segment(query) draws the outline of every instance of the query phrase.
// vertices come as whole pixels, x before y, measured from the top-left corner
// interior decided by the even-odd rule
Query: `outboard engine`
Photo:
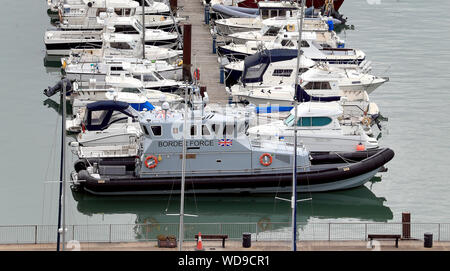
[[[55,85],[56,86],[50,87],[50,86],[42,92],[48,97],[50,97],[52,96],[63,89],[63,85],[64,81],[66,84],[66,92],[68,96],[72,90],[72,83],[69,79],[65,78],[61,80]]]

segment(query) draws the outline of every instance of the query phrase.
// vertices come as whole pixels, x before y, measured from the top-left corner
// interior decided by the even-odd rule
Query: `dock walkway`
[[[264,241],[252,242],[250,248],[243,248],[242,241],[231,240],[226,242],[226,247],[222,249],[222,241],[213,241],[203,242],[203,248],[207,251],[291,251],[290,242],[276,241]],[[158,248],[156,240],[147,242],[108,243],[80,243],[80,251],[177,251],[177,248]],[[368,242],[364,241],[303,241],[298,243],[298,251],[369,251],[378,249],[368,247]],[[380,251],[450,251],[450,242],[434,242],[432,248],[425,248],[422,240],[400,240],[398,249],[392,240],[385,241],[380,241]],[[56,244],[12,244],[10,245],[0,245],[0,251],[56,251]],[[183,244],[183,251],[195,251],[196,246],[196,242],[188,241]],[[67,250],[72,250],[72,248],[67,248]]]
[[[193,69],[199,68],[200,72],[200,80],[199,82],[201,86],[206,86],[209,97],[211,103],[227,104],[228,100],[224,84],[220,84],[220,72],[217,54],[213,54],[213,42],[209,26],[204,23],[204,7],[199,0],[178,0],[178,7],[182,9],[178,12],[181,16],[189,18],[187,23],[192,25],[192,63]]]

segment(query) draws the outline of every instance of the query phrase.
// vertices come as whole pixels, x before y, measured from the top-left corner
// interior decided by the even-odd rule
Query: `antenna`
[[[142,0],[142,21],[143,31],[142,37],[143,57],[141,58],[145,59],[146,58],[145,49],[145,34],[146,30],[145,23],[145,0]]]
[[[66,86],[67,82],[66,82],[63,77],[62,82],[61,100],[62,110],[62,117],[61,128],[62,126],[61,135],[61,148],[60,181],[59,194],[58,217],[58,222],[57,245],[57,251],[60,251],[60,246],[62,242],[62,250],[65,251],[65,189],[65,158],[66,124]]]
[[[184,125],[183,129],[182,162],[182,170],[181,183],[181,187],[180,196],[181,194],[180,203],[180,214],[166,214],[169,215],[180,215],[179,237],[178,250],[182,252],[182,247],[184,236],[184,216],[198,217],[195,215],[184,214],[184,204],[185,182],[186,160],[186,149],[187,143],[186,145],[187,132],[188,128],[187,127],[187,119],[188,113],[187,96],[189,91],[189,87],[185,87],[185,102]]]
[[[292,250],[295,251],[297,250],[296,243],[297,236],[296,223],[296,217],[297,209],[296,211],[297,196],[297,192],[296,187],[297,189],[297,124],[296,124],[298,112],[297,113],[298,103],[300,101],[300,97],[295,94],[294,105],[294,111],[295,116],[294,121],[294,146],[293,169],[292,197],[291,203],[292,211]],[[300,61],[302,53],[301,47],[302,41],[302,29],[303,25],[304,13],[305,0],[302,0],[302,5],[300,17],[299,26],[298,51],[296,71],[295,88],[295,93],[297,93],[297,89],[299,86],[299,71]]]

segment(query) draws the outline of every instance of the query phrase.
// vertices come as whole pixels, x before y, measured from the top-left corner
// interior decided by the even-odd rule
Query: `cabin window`
[[[91,114],[91,125],[101,125],[108,111],[106,110],[101,110],[99,111],[92,111]]]
[[[160,80],[164,80],[164,79],[159,73],[155,72],[154,71],[154,76]]]
[[[310,47],[309,43],[307,41],[303,40],[302,39],[301,46],[301,47],[306,48]]]
[[[111,66],[111,71],[124,71],[123,67],[122,67],[118,66],[120,67],[116,66]]]
[[[289,77],[290,77],[293,71],[292,69],[275,69],[272,75],[274,76]]]
[[[295,45],[293,41],[292,40],[284,39],[283,41],[282,39],[281,45],[285,47],[294,47]]]
[[[225,125],[224,129],[223,130],[223,135],[226,136],[232,136],[234,133],[234,125]]]
[[[128,43],[118,42],[112,42],[111,44],[110,42],[110,47],[116,49],[123,49],[127,50],[131,49],[130,45]]]
[[[218,124],[212,124],[211,127],[212,132],[217,135],[219,135],[220,129],[221,131],[221,126]]]
[[[122,10],[125,12],[123,12],[124,16],[130,16],[131,15],[131,11],[133,10],[127,8],[127,9]]]
[[[316,127],[321,126],[325,126],[331,123],[332,122],[331,118],[327,117],[303,117],[298,120],[298,126],[304,126],[302,127],[309,126]]]
[[[264,35],[267,36],[277,36],[279,32],[280,28],[276,27],[270,27],[266,32]]]
[[[139,32],[134,28],[130,25],[116,25],[114,26],[115,30],[115,33],[135,34],[139,34]]]
[[[153,75],[149,74],[144,74],[146,75],[134,75],[133,78],[141,80],[148,82],[153,82],[158,81]]]
[[[249,81],[257,79],[260,79],[263,75],[268,65],[267,63],[262,63],[249,68],[248,67],[246,74],[245,72],[244,80],[249,80]]]
[[[306,72],[310,69],[306,68],[300,68],[299,71],[300,75],[301,74]]]
[[[197,126],[195,125],[191,125],[191,129],[190,134],[192,136],[196,136],[197,134],[197,128],[196,130]]]
[[[278,10],[271,10],[270,13],[270,17],[277,17],[278,15]]]
[[[122,92],[131,93],[140,93],[141,91],[139,89],[135,88],[124,88],[120,91]]]
[[[285,17],[286,15],[286,10],[279,10],[278,16],[280,16]]]
[[[151,126],[152,132],[154,136],[161,136],[162,134],[162,127],[160,126]]]
[[[207,125],[202,125],[202,135],[207,136],[209,136],[211,134],[209,130]]]
[[[148,135],[149,135],[149,133],[145,125],[142,125],[142,128],[145,134]]]
[[[98,8],[96,14],[97,17],[99,17],[100,13],[105,12],[106,12],[106,8]]]
[[[142,30],[143,28],[141,23],[137,21],[136,20],[135,25],[136,29],[140,32],[142,32]]]
[[[331,89],[331,86],[329,82],[309,82],[305,85],[304,89],[310,89],[308,90],[319,89]]]
[[[262,18],[265,19],[269,18],[269,10],[262,10]]]
[[[292,115],[290,115],[284,120],[284,124],[289,127],[293,125],[295,116],[291,114]]]

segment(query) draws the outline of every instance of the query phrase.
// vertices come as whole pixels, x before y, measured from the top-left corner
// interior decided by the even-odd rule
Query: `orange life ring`
[[[269,153],[265,153],[261,155],[260,158],[260,163],[265,166],[267,167],[267,166],[271,165],[273,160],[272,156]],[[265,157],[268,157],[269,159],[269,161],[264,162],[266,161],[264,161]]]
[[[155,168],[157,166],[158,162],[158,160],[156,156],[152,155],[151,155],[147,157],[146,156],[145,162],[145,166],[150,169]],[[153,159],[154,163],[149,165],[149,160],[152,159]]]

